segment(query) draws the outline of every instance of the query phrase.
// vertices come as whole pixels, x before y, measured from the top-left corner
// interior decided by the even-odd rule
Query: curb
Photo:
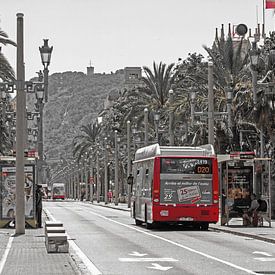
[[[240,232],[241,231],[233,231],[231,230],[218,228],[209,226],[210,229],[214,231],[219,231],[235,235],[247,237],[263,241],[271,243],[275,243],[275,239],[272,239],[268,238],[253,234]]]
[[[106,204],[95,204],[91,202],[87,202],[93,205],[98,206],[109,208],[111,208],[117,210],[123,211],[130,212],[130,209],[127,209],[114,206],[108,204],[104,205]]]

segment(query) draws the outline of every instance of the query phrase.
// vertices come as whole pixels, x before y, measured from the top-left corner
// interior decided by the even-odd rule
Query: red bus
[[[53,200],[57,199],[61,199],[64,200],[65,198],[65,183],[53,183],[52,188],[52,198]]]
[[[203,145],[199,147],[183,147],[161,146],[154,144],[137,150],[133,166],[133,180],[131,206],[131,216],[135,219],[136,225],[140,225],[145,222],[147,228],[152,228],[156,225],[163,222],[193,225],[195,227],[203,230],[207,230],[210,223],[215,223],[218,221],[219,207],[219,200],[218,165],[214,150],[212,145]]]

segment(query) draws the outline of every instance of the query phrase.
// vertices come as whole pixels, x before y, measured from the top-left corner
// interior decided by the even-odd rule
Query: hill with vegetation
[[[99,112],[103,110],[105,100],[110,92],[114,90],[123,90],[124,77],[123,70],[120,70],[115,73],[107,74],[99,74],[87,75],[81,72],[73,72],[55,73],[49,77],[49,99],[44,108],[44,151],[48,161],[59,159],[60,155],[68,157],[72,157],[72,148],[73,138],[80,133],[80,127],[96,120]]]

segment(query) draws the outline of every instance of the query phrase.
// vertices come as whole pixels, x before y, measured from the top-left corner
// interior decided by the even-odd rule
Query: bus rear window
[[[211,159],[199,158],[161,158],[161,173],[172,174],[212,174],[212,161]]]

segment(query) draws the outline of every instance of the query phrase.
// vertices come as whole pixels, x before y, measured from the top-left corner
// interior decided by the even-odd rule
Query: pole
[[[97,148],[96,155],[96,165],[97,179],[97,183],[96,181],[97,185],[96,191],[97,193],[97,201],[99,204],[100,200],[100,181],[99,166],[99,153]],[[98,146],[99,148],[99,145]]]
[[[227,101],[227,106],[228,122],[228,129],[231,129],[232,127],[232,112],[231,108],[232,102],[232,92],[231,87],[227,87],[226,89]]]
[[[85,168],[84,172],[85,170],[85,187],[86,185],[85,192],[85,200],[88,201],[88,192],[89,190],[90,192],[89,187],[88,172],[87,163],[85,159],[84,166],[85,164],[84,170]]]
[[[214,63],[210,62],[208,64],[208,143],[214,145],[214,102],[213,83],[213,64]]]
[[[105,144],[105,151],[104,168],[104,179],[105,195],[104,193],[105,200],[105,204],[108,204],[108,154],[107,141],[107,137],[104,138]]]
[[[117,130],[115,130],[115,205],[118,205],[118,191],[119,187],[118,176],[118,147],[117,134]]]
[[[191,125],[193,128],[194,124],[194,118],[195,102],[195,92],[193,91],[192,90],[190,94],[191,96],[191,101],[190,105],[191,111]]]
[[[90,175],[92,178],[91,182],[90,183],[90,200],[93,204],[94,185],[94,176],[93,171],[94,171],[93,167],[94,168],[92,164],[91,163],[90,170]]]
[[[263,158],[264,158],[264,137],[263,133],[264,129],[263,128],[263,124],[261,124],[260,129],[260,157]]]
[[[257,102],[257,74],[258,74],[256,70],[252,69],[252,81],[253,97],[253,103],[254,107],[256,106]]]
[[[18,12],[17,17],[17,81],[16,112],[16,176],[16,215],[15,219],[16,223],[16,234],[25,234],[25,204],[24,191],[25,179],[24,168],[25,164],[24,153],[25,140],[26,118],[26,94],[24,90],[24,79],[25,75],[24,70],[24,60],[23,37],[23,14]]]
[[[172,146],[174,145],[174,137],[173,126],[174,114],[172,109],[171,108],[172,104],[174,100],[174,95],[173,90],[169,90],[169,104],[170,108],[169,113],[169,145]]]
[[[263,14],[263,27],[262,32],[262,36],[265,40],[265,4],[266,0],[263,0],[262,10]]]
[[[43,177],[42,173],[43,155],[43,112],[44,104],[42,100],[43,99],[38,99],[39,111],[38,131],[38,142],[37,140],[38,154],[37,168],[38,174],[38,184],[42,185],[42,177]]]
[[[131,125],[130,121],[127,121],[127,179],[131,173],[131,163],[130,148],[131,150],[130,145],[130,129]],[[130,208],[131,202],[131,186],[132,185],[128,184],[128,208]]]
[[[144,120],[145,134],[144,145],[147,146],[148,144],[148,108],[145,108],[144,111]],[[127,128],[128,126],[128,120],[127,122]]]
[[[48,102],[48,75],[49,71],[48,68],[44,68],[43,72],[44,76],[44,84],[45,98],[45,102]]]

